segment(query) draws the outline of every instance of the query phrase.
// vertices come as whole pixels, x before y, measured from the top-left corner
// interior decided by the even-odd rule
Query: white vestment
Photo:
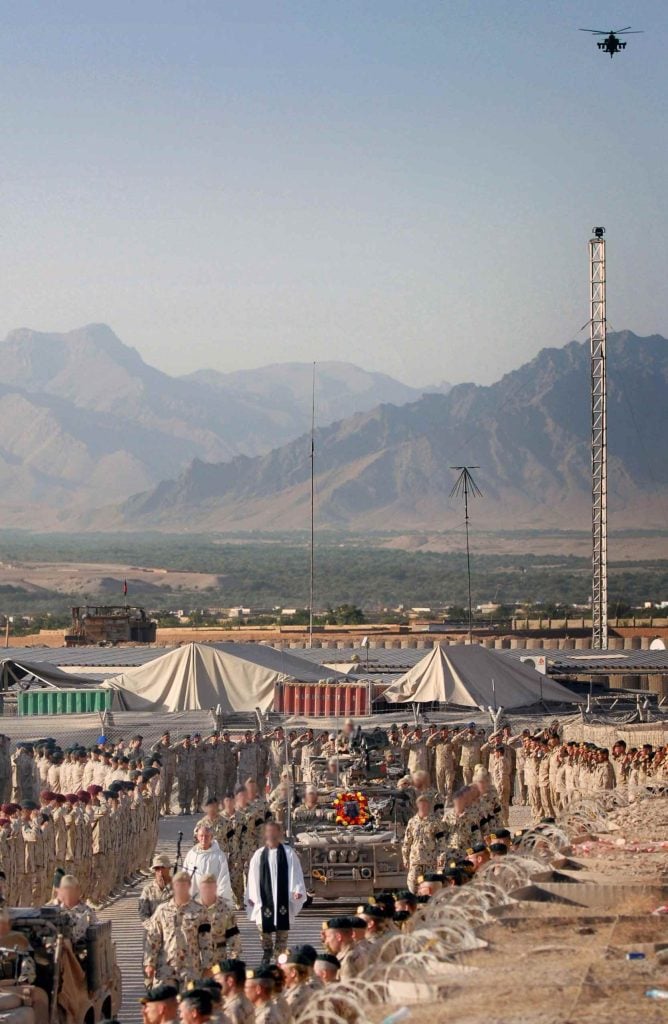
[[[227,857],[215,839],[208,850],[203,850],[198,844],[191,848],[184,859],[182,869],[191,875],[191,894],[194,900],[199,896],[199,884],[202,878],[207,875],[213,875],[217,881],[217,895],[227,902],[230,906],[234,906],[234,898],[232,890]]]
[[[287,860],[288,873],[289,913],[290,926],[304,905],[307,896],[300,860],[290,846],[283,844]],[[264,846],[253,854],[249,866],[245,900],[247,915],[250,921],[261,927],[262,921],[262,903],[260,885],[260,863]],[[268,849],[268,864],[270,873],[274,907],[274,926],[277,926],[278,896],[278,877],[277,849]]]

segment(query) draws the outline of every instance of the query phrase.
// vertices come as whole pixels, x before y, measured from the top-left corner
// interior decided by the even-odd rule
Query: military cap
[[[103,790],[102,794],[105,799],[114,799],[118,797],[118,791],[109,789],[107,790]]]
[[[30,811],[39,810],[39,805],[35,801],[31,800],[23,800],[20,805],[21,810]]]
[[[367,924],[363,917],[355,915],[351,919],[351,928],[361,930],[366,930]]]
[[[511,835],[510,831],[506,828],[501,828],[496,830],[495,834],[498,839],[510,839]],[[550,819],[553,821],[555,819]]]
[[[472,845],[474,846],[467,851],[468,854],[478,854],[487,852],[487,847],[485,843],[479,843]]]
[[[212,967],[212,973],[222,975],[233,975],[239,985],[244,983],[246,976],[246,966],[244,961],[239,959],[234,959],[228,958],[221,961]]]
[[[443,882],[443,874],[439,872],[427,872],[417,880],[421,882],[434,883]]]
[[[210,993],[213,1003],[217,1005],[221,1003],[222,999],[222,986],[211,978],[207,978],[196,982],[190,982],[187,987],[188,991],[199,989],[206,990]]]
[[[147,991],[146,995],[140,998],[139,1002],[142,1004],[160,1002],[176,999],[178,992],[176,986],[168,984],[164,984],[155,987]]]
[[[309,960],[311,967],[317,958],[317,951],[311,944],[303,944],[298,946],[294,947],[294,952],[299,953],[306,957]]]
[[[411,917],[411,912],[404,910],[402,911],[396,911],[393,915],[393,921],[398,924],[402,924]]]
[[[357,907],[357,914],[362,917],[363,916],[378,920],[386,917],[385,909],[379,905],[367,903]]]
[[[499,855],[503,855],[507,854],[508,850],[504,843],[496,842],[491,843],[489,848],[490,852]]]
[[[197,1010],[204,1016],[208,1016],[212,1013],[213,1005],[213,999],[210,990],[199,986],[198,988],[188,989],[179,996],[180,1002],[186,1002],[190,1008]]]
[[[319,952],[316,958],[317,962],[325,963],[337,970],[341,967],[340,960],[335,955],[325,952]]]
[[[324,929],[341,930],[350,930],[354,927],[353,923],[353,919],[349,916],[338,915],[330,918],[324,922]],[[364,927],[366,928],[366,923],[364,923]]]
[[[4,817],[0,817],[0,827],[3,827],[7,825],[12,824],[11,823],[10,819]]]
[[[255,970],[248,970],[246,976],[248,980],[266,984],[274,984],[274,974],[270,968],[266,966],[255,969]]]
[[[151,869],[162,868],[169,868],[171,865],[171,861],[169,855],[163,853],[161,854],[154,854],[151,863]]]
[[[395,895],[395,901],[399,901],[408,902],[415,904],[417,901],[417,896],[408,890],[398,890]]]
[[[428,894],[417,895],[417,903],[420,904],[425,904],[429,902],[431,898]]]
[[[307,967],[311,967],[313,963],[312,959],[308,956],[296,949],[291,951],[285,952],[279,955],[277,963],[282,966],[293,965]]]

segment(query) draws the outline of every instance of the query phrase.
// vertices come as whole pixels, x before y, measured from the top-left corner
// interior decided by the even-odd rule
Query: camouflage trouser
[[[428,872],[434,871],[436,867],[436,863],[427,863],[422,862],[418,863],[409,863],[409,868],[407,878],[407,888],[416,895],[418,887],[418,878]]]
[[[160,796],[160,807],[161,813],[167,815],[171,813],[171,799],[174,782],[174,772],[166,773],[165,774],[163,782],[163,789]]]
[[[533,823],[539,822],[542,816],[543,818],[541,799],[541,793],[540,788],[537,782],[531,781],[528,785],[528,790],[529,802],[531,809]]]
[[[542,809],[542,817],[554,817],[555,813],[552,801],[551,789],[549,783],[546,785],[540,785],[540,794]]]
[[[472,766],[470,767],[462,767],[463,780],[465,785],[472,785],[474,767]]]
[[[282,952],[286,952],[288,947],[289,931],[263,932],[260,926],[259,931],[263,954],[262,961],[265,964],[275,962],[277,958]]]
[[[442,767],[437,767],[436,774],[436,787],[437,791],[444,799],[446,804],[450,804],[454,787],[455,775],[455,768]]]
[[[194,795],[195,813],[199,813],[203,808],[206,786],[206,774],[202,771],[198,771],[195,776],[194,783]]]
[[[191,811],[195,785],[194,777],[188,773],[177,773],[178,796],[179,808],[182,810]]]
[[[245,886],[243,865],[240,858],[235,858],[234,863],[230,863],[230,876],[232,891],[239,910],[243,909],[244,903],[244,890]]]

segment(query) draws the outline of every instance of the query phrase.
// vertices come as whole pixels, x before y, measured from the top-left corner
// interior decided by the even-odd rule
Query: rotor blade
[[[578,29],[581,31],[588,32],[594,34],[607,35],[610,33],[607,31],[596,30],[586,29]]]
[[[621,32],[625,32],[632,28],[630,27],[632,26],[627,26],[619,30],[612,30],[612,34],[618,34]]]
[[[644,30],[621,30],[616,33],[617,35],[626,34],[644,34]]]

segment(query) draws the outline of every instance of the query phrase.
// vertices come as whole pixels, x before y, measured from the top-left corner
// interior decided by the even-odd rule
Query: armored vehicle
[[[366,898],[372,891],[405,886],[405,871],[402,864],[401,845],[393,831],[351,827],[326,826],[300,833],[296,836],[294,848],[300,859],[308,892],[311,897],[332,900],[342,897],[355,900]]]
[[[39,908],[13,908],[9,910],[11,929],[25,936],[29,948],[27,953],[8,950],[0,951],[4,978],[3,992],[12,991],[5,987],[14,977],[21,990],[28,981],[47,995],[49,1024],[93,1024],[115,1017],[121,1005],[122,992],[120,972],[116,963],[115,949],[111,936],[111,922],[101,922],[87,928],[85,941],[72,943],[69,917],[58,907],[47,906]],[[23,1007],[21,1011],[21,1024],[32,1024]],[[40,995],[33,1005],[44,1003],[44,997]],[[29,965],[23,963],[28,957]]]

